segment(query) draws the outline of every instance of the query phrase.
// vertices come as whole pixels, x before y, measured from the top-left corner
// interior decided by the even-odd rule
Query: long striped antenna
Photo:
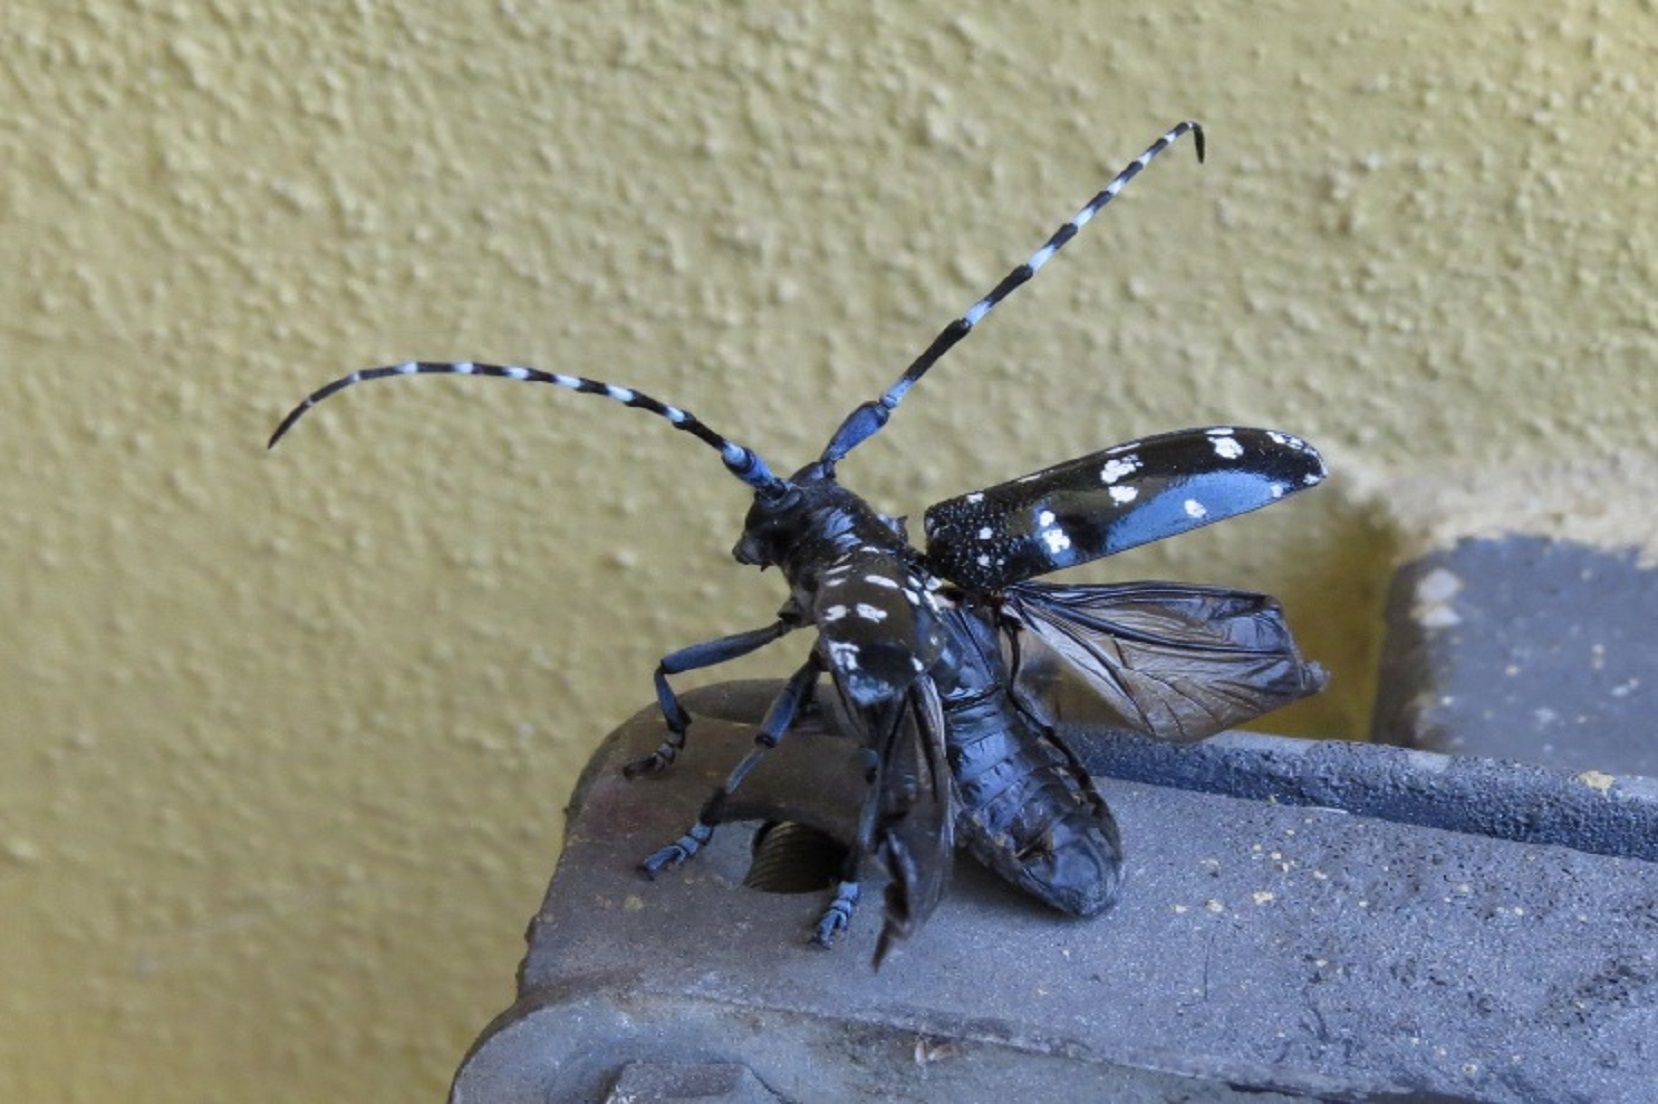
[[[1188,132],[1193,133],[1198,161],[1204,160],[1205,144],[1203,128],[1196,121],[1184,121],[1169,130],[1128,165],[1070,220],[1061,226],[1027,261],[1012,270],[987,294],[977,301],[964,315],[948,324],[879,399],[867,402],[855,409],[840,426],[821,456],[820,463],[830,470],[847,453],[880,430],[911,387],[950,349],[964,338],[990,311],[1030,278],[1159,154]]]
[[[546,372],[530,368],[466,362],[409,362],[398,365],[361,370],[333,381],[312,393],[287,415],[272,434],[267,447],[272,449],[306,412],[325,399],[354,384],[377,379],[414,375],[473,375],[547,384],[583,393],[601,395],[631,407],[642,409],[666,419],[675,428],[690,433],[719,451],[728,470],[766,499],[787,493],[790,484],[775,475],[756,452],[717,433],[687,411],[669,405],[639,391],[581,377]]]

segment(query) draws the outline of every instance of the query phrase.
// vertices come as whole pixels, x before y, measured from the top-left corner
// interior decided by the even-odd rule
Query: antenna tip
[[[314,405],[316,400],[314,395],[289,412],[278,425],[270,437],[267,444],[267,450],[273,449],[276,445],[292,428],[296,424],[300,417]]]

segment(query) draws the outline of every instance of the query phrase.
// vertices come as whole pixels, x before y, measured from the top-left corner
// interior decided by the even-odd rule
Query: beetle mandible
[[[1008,881],[1062,912],[1088,917],[1108,908],[1118,893],[1123,853],[1112,815],[1076,755],[1057,734],[1050,707],[1027,674],[1033,653],[1069,666],[1125,726],[1168,741],[1196,741],[1319,690],[1324,671],[1302,660],[1275,599],[1218,587],[1159,582],[1064,586],[1031,582],[1039,576],[1266,506],[1325,478],[1318,451],[1291,433],[1226,426],[1182,430],[1130,442],[928,508],[924,550],[910,545],[902,520],[881,513],[836,480],[836,465],[880,430],[913,385],[1000,302],[1031,277],[1156,156],[1188,132],[1204,158],[1203,130],[1187,120],[1162,135],[1020,265],[939,334],[886,392],[847,415],[817,460],[784,478],[756,452],[713,430],[689,412],[632,389],[572,375],[490,364],[415,362],[358,371],[319,388],[286,416],[269,440],[273,447],[314,404],[357,382],[408,375],[459,373],[550,384],[649,411],[718,450],[726,468],[754,492],[734,556],[740,564],[780,568],[790,592],[774,623],[681,648],[660,660],[653,681],[668,733],[654,752],[626,767],[630,777],[663,771],[682,753],[691,721],[668,677],[737,659],[804,627],[816,628],[816,641],[762,719],[754,746],[710,798],[686,833],[642,862],[648,875],[687,861],[710,840],[732,792],[812,702],[826,673],[838,717],[861,738],[869,762],[868,795],[834,893],[814,932],[827,945],[848,925],[858,898],[861,862],[875,856],[887,879],[884,922],[874,962],[926,920],[944,894],[957,842]]]

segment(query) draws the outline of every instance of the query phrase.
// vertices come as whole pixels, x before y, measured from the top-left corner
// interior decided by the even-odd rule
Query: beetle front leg
[[[659,705],[669,733],[651,754],[636,759],[623,766],[624,776],[630,779],[659,772],[673,763],[684,748],[691,719],[670,686],[667,676],[713,666],[741,657],[775,641],[794,629],[796,625],[782,616],[775,624],[692,645],[669,654],[660,661],[653,678]]]

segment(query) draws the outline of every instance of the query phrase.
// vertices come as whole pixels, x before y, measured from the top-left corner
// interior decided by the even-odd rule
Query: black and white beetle
[[[653,680],[668,732],[656,751],[626,768],[630,776],[659,772],[680,755],[690,722],[667,677],[733,660],[803,627],[816,626],[816,643],[770,707],[751,749],[706,804],[688,833],[643,861],[649,875],[688,860],[710,839],[729,797],[766,752],[784,738],[827,672],[835,695],[830,703],[868,749],[869,794],[835,894],[815,935],[826,945],[848,924],[856,899],[862,858],[876,855],[888,879],[885,921],[875,960],[924,922],[944,893],[957,840],[1001,877],[1063,912],[1087,917],[1115,899],[1123,857],[1114,821],[1087,773],[1055,731],[1050,710],[1028,675],[1034,654],[1063,660],[1129,728],[1172,741],[1195,741],[1319,690],[1325,674],[1301,659],[1275,600],[1254,593],[1174,583],[1054,586],[1027,580],[1265,506],[1325,478],[1319,453],[1296,436],[1267,430],[1221,427],[1176,431],[1121,445],[928,508],[924,552],[909,545],[902,520],[882,514],[835,480],[837,462],[880,430],[906,393],[944,353],[1035,272],[1157,155],[1189,131],[1203,159],[1202,128],[1183,121],[1152,144],[1025,262],[945,329],[884,394],[847,415],[817,461],[782,479],[755,452],[712,430],[691,414],[637,391],[575,376],[486,364],[416,362],[355,372],[316,391],[282,421],[270,440],[272,447],[310,407],[357,381],[420,374],[480,375],[551,384],[648,410],[710,445],[755,496],[733,555],[741,563],[782,569],[791,592],[774,623],[677,650],[663,658]]]

